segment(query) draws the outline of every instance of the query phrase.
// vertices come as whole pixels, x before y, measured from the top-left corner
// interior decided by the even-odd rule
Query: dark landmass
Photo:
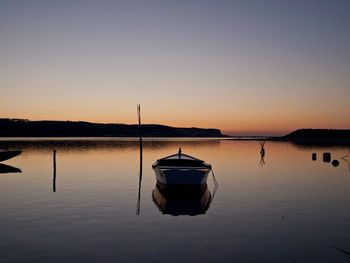
[[[307,139],[335,139],[335,138],[340,139],[350,139],[350,130],[327,129],[298,129],[283,137],[283,138],[290,139],[300,138]]]
[[[93,123],[80,121],[76,122],[72,121],[31,121],[23,119],[16,119],[0,118],[0,137],[139,137],[139,125],[117,124],[109,124]],[[219,129],[189,128],[179,128],[154,124],[142,124],[142,136],[145,137],[224,137]]]
[[[23,119],[18,119],[0,118],[0,137],[139,137],[139,126],[136,124],[132,125],[124,124],[109,124],[93,123],[80,121],[76,122],[72,121],[31,121]],[[234,140],[258,140],[281,141],[287,141],[303,147],[314,146],[350,146],[350,130],[322,129],[298,129],[285,136],[277,137],[260,137],[256,136],[242,137],[235,137]],[[219,129],[189,128],[179,128],[154,124],[142,124],[142,137],[201,137],[222,138],[229,137],[222,134]]]
[[[337,146],[345,147],[343,146],[350,147],[350,130],[328,129],[298,129],[284,136],[277,137],[269,136],[243,136],[239,137],[235,136],[232,140],[257,141],[261,141],[263,140],[268,141],[285,142],[289,142],[297,146],[303,147],[339,147]]]
[[[334,145],[345,146],[350,146],[350,130],[326,129],[299,129],[294,131],[287,135],[282,137],[272,137],[271,140],[284,141],[289,141],[293,143],[298,145],[309,146],[330,146]]]

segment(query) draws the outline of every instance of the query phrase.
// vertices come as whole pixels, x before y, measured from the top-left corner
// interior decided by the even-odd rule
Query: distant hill
[[[350,139],[350,130],[346,130],[328,129],[298,129],[283,137],[283,138],[290,139],[341,139]]]
[[[350,146],[350,130],[323,129],[298,129],[285,136],[276,138],[272,138],[272,140],[276,140],[289,141],[295,144],[303,146]]]
[[[33,121],[22,119],[16,119],[0,118],[0,137],[135,137],[139,136],[139,125],[115,124],[109,124],[93,123],[80,121],[76,122],[72,121]],[[189,128],[180,128],[154,124],[142,124],[142,136],[147,137],[222,137],[223,135],[219,129]]]

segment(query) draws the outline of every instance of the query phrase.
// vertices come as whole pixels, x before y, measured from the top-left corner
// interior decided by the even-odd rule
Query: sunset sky
[[[225,1],[185,0],[131,1],[6,1],[0,0],[0,118],[25,118],[33,120],[82,120],[96,122],[133,123],[137,121],[136,104],[141,103],[143,121],[181,127],[220,128],[225,134],[284,134],[296,128],[350,128],[350,0],[310,1],[259,0]]]

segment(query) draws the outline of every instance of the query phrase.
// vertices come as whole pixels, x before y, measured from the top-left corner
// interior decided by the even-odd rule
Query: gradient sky
[[[297,128],[350,128],[350,1],[299,1],[269,0],[219,1],[162,0],[154,1],[29,1],[0,1],[0,117],[67,120],[83,120],[97,122],[136,123],[136,104],[141,103],[144,122],[180,126],[214,127],[231,134],[283,134]]]

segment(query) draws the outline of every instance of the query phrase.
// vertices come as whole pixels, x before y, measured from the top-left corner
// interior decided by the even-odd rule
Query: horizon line
[[[214,127],[206,128],[193,126],[189,127],[181,126],[175,126],[157,123],[143,123],[143,125],[158,125],[170,127],[175,128],[188,128],[211,129],[215,129],[220,131],[223,136],[238,137],[259,137],[263,136],[265,137],[284,136],[296,130],[305,129],[320,129],[349,130],[347,129],[325,128],[298,128],[289,131],[285,130],[223,130],[219,128],[212,128]],[[82,122],[95,124],[124,125],[139,125],[136,123],[106,122],[98,122],[79,120],[63,120],[37,119],[17,118],[11,118],[7,117],[7,118],[2,117],[0,119],[4,120],[38,122],[42,121],[63,122]]]

